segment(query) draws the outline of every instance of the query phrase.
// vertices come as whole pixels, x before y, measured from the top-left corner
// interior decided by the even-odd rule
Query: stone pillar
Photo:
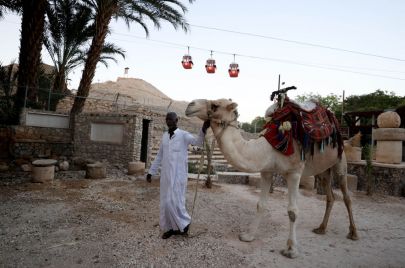
[[[399,128],[401,120],[399,116],[396,112],[384,112],[378,116],[377,121],[379,128],[373,130],[373,140],[377,140],[376,158],[376,162],[386,163],[391,164],[400,164],[402,161],[402,143],[405,139],[405,129]]]

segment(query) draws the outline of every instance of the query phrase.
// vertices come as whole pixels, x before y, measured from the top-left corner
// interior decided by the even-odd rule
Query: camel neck
[[[266,161],[256,161],[261,157],[265,157],[271,147],[264,138],[252,139],[248,141],[243,138],[239,128],[229,126],[224,128],[219,123],[212,123],[211,126],[220,148],[228,162],[230,162],[235,168],[249,172],[258,172],[264,169],[266,167],[262,165]]]

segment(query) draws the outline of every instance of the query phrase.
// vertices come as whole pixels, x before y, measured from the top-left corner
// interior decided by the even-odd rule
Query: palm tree
[[[14,106],[16,116],[15,123],[18,122],[18,117],[23,107],[26,94],[30,103],[35,104],[38,94],[38,77],[41,60],[41,52],[43,41],[43,37],[45,18],[45,12],[47,5],[47,0],[23,0],[21,5],[22,9],[21,37],[20,40],[19,66],[18,75],[18,86],[16,98]]]
[[[11,124],[14,117],[13,112],[13,92],[15,89],[17,77],[16,74],[14,61],[9,66],[2,66],[0,62],[0,124]]]
[[[21,0],[0,0],[0,19],[2,19],[5,13],[9,11],[13,12],[17,12],[21,11],[22,4]]]
[[[71,111],[71,126],[73,126],[75,115],[82,111],[85,101],[84,97],[88,96],[92,80],[95,74],[96,65],[99,60],[105,40],[106,36],[109,32],[109,25],[112,18],[119,19],[123,19],[126,23],[128,27],[134,22],[140,24],[148,35],[149,31],[145,22],[146,18],[151,20],[156,28],[160,28],[160,21],[167,21],[171,23],[176,30],[180,26],[184,31],[188,31],[188,26],[183,15],[187,12],[187,8],[179,0],[83,0],[84,4],[93,10],[94,14],[95,34],[92,40],[82,75],[77,94],[79,98],[75,98]],[[188,0],[189,4],[195,0]],[[180,7],[181,11],[175,9]]]
[[[95,33],[95,26],[91,22],[91,9],[86,6],[80,6],[80,1],[76,0],[52,0],[47,11],[47,26],[45,32],[44,44],[50,55],[55,67],[55,75],[52,87],[52,109],[56,107],[57,101],[67,93],[66,81],[70,72],[79,65],[84,63],[85,56],[88,52],[89,41]],[[100,61],[108,67],[106,59],[116,60],[113,56],[117,54],[125,58],[125,52],[121,49],[110,43],[105,43],[101,53]]]

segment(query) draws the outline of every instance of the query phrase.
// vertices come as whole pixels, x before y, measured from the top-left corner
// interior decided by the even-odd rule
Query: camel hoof
[[[359,240],[359,238],[357,234],[357,232],[355,232],[351,231],[347,236],[348,239],[355,240],[353,241]]]
[[[314,231],[313,232],[317,234],[322,234],[322,235],[326,233],[326,230],[323,228],[316,228],[312,230]]]
[[[299,257],[299,253],[297,249],[293,249],[289,248],[291,249],[285,249],[280,251],[280,253],[284,256],[292,259],[295,258]]]
[[[242,241],[247,242],[251,242],[255,239],[253,235],[251,235],[248,233],[242,233],[239,235],[239,239]]]

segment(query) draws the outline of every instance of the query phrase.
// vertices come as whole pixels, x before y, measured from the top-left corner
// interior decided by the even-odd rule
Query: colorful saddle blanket
[[[304,156],[306,151],[310,149],[313,155],[315,145],[319,144],[322,151],[324,144],[329,145],[331,142],[333,147],[338,146],[338,155],[340,158],[343,150],[343,143],[341,135],[339,131],[339,124],[336,118],[332,112],[323,107],[318,105],[310,111],[303,110],[299,105],[286,99],[284,107],[276,110],[274,112],[271,116],[272,120],[264,126],[266,130],[264,136],[273,147],[286,155],[291,155],[294,151],[292,138],[295,138],[301,145],[303,150],[302,155]],[[287,121],[291,123],[291,129],[279,131],[280,126]]]

